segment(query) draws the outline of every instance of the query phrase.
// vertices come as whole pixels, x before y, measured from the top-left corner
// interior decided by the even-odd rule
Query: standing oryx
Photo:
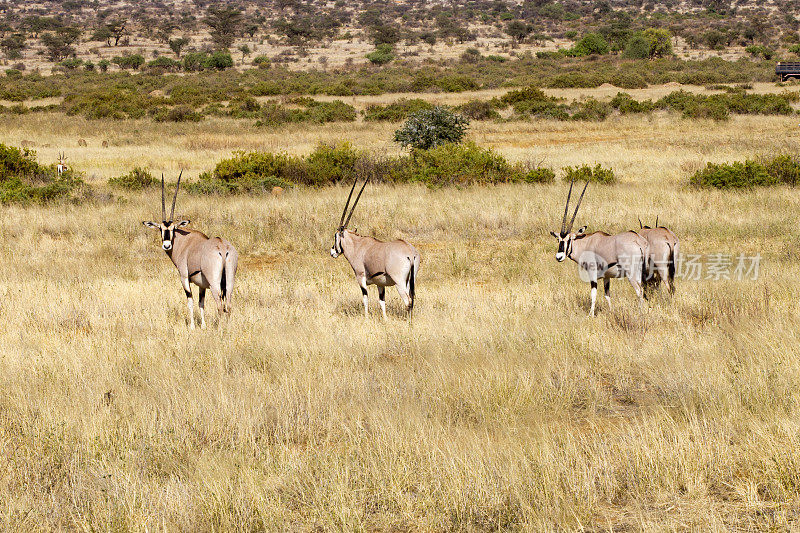
[[[638,233],[648,241],[649,247],[648,276],[645,288],[657,287],[660,280],[666,284],[670,294],[674,294],[675,290],[674,280],[676,269],[676,261],[679,251],[679,242],[677,236],[670,230],[663,226],[658,226],[658,216],[654,227],[643,225],[639,219],[640,229]]]
[[[183,229],[191,222],[185,219],[178,222],[173,221],[175,205],[180,183],[181,175],[179,175],[173,199],[169,219],[166,215],[164,193],[164,177],[162,173],[162,223],[143,221],[144,226],[160,230],[163,248],[178,270],[187,300],[191,329],[195,329],[192,297],[190,283],[199,286],[199,304],[201,320],[201,327],[205,329],[204,311],[205,295],[206,289],[210,289],[219,309],[225,312],[231,312],[231,297],[238,260],[238,254],[235,248],[227,241],[218,237],[209,239],[204,233],[191,229]]]
[[[359,235],[346,229],[355,208],[369,179],[366,179],[352,206],[349,215],[345,217],[357,180],[356,178],[348,196],[334,239],[334,244],[330,251],[331,256],[335,258],[340,254],[344,255],[352,267],[363,296],[364,315],[368,317],[368,300],[367,285],[377,284],[382,315],[386,320],[385,301],[385,287],[395,285],[399,294],[407,308],[409,319],[412,315],[415,297],[415,279],[420,267],[421,256],[412,245],[402,240],[383,242],[373,238]]]
[[[67,158],[63,152],[59,152],[58,158],[57,171],[57,172],[60,177],[67,168],[65,162]]]
[[[581,227],[575,234],[571,231],[581,202],[589,182],[585,185],[568,226],[567,217],[574,179],[570,185],[560,233],[550,232],[558,241],[558,249],[556,258],[560,263],[569,257],[579,265],[581,276],[591,283],[591,304],[590,315],[594,317],[598,279],[603,279],[605,296],[610,306],[610,279],[627,277],[641,302],[645,299],[643,285],[647,273],[648,243],[643,237],[632,231],[623,232],[612,236],[604,232],[585,233],[586,226]]]

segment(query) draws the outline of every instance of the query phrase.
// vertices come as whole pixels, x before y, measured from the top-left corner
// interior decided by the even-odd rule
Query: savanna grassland
[[[410,240],[423,254],[413,326],[404,319],[397,292],[388,291],[389,322],[381,322],[373,288],[369,319],[361,314],[361,297],[347,262],[327,255],[347,188],[295,188],[280,196],[180,196],[176,211],[191,219],[193,227],[228,238],[241,253],[232,317],[219,321],[210,301],[208,330],[187,331],[185,300],[174,268],[142,222],[158,215],[158,189],[129,193],[106,189],[105,180],[140,164],[174,178],[181,166],[191,180],[236,148],[308,152],[320,141],[345,140],[373,152],[393,152],[392,124],[363,122],[266,129],[214,117],[198,123],[108,122],[41,113],[0,119],[0,143],[34,139],[46,164],[67,144],[69,161],[97,189],[92,201],[83,205],[5,206],[0,211],[0,494],[0,527],[9,530],[528,530],[796,530],[800,525],[800,355],[798,347],[800,268],[797,191],[784,186],[733,193],[690,189],[686,179],[707,161],[728,161],[763,154],[796,152],[800,143],[797,117],[734,116],[725,122],[688,120],[666,113],[611,118],[598,123],[549,121],[475,122],[468,137],[516,161],[543,161],[552,167],[597,162],[615,168],[619,184],[590,186],[575,224],[617,232],[658,217],[678,234],[684,254],[761,254],[758,280],[680,280],[674,299],[659,293],[641,310],[627,282],[612,283],[613,310],[601,298],[598,317],[588,319],[589,291],[573,263],[558,264],[549,230],[558,229],[566,184],[427,189],[419,185],[369,185],[352,222],[361,234]]]

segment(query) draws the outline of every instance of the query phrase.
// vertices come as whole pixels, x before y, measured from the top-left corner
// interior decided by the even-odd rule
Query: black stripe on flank
[[[189,278],[191,278],[200,273],[201,271],[202,270],[198,270],[194,272],[189,275]]]
[[[385,272],[378,272],[376,273],[371,275],[370,278],[370,279],[374,278],[378,276],[385,275]]]

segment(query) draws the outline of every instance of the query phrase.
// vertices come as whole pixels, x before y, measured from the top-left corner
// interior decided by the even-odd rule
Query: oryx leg
[[[359,280],[359,285],[361,289],[364,313],[365,318],[368,317],[368,293],[367,289],[366,276],[362,276]]]
[[[394,279],[398,294],[402,300],[407,309],[411,306],[411,299],[409,295],[409,290],[407,286],[405,281],[399,282],[399,283]]]
[[[195,329],[193,308],[193,304],[192,295],[188,277],[181,280],[187,300],[187,305],[189,313],[189,329]]]
[[[590,318],[595,316],[595,311],[597,291],[597,281],[595,280],[590,281],[591,287],[591,305],[589,314]]]
[[[611,309],[610,288],[611,280],[608,278],[604,278],[604,295],[609,307],[609,309]]]
[[[382,317],[384,321],[387,319],[386,313],[385,294],[385,286],[378,285],[378,292],[380,307],[381,307]]]
[[[628,279],[636,294],[639,299],[640,306],[645,305],[646,297],[642,283],[633,276],[628,276]]]
[[[199,289],[199,306],[201,321],[201,328],[204,329],[206,328],[206,323],[204,317],[204,311],[205,301],[206,289],[201,287]]]

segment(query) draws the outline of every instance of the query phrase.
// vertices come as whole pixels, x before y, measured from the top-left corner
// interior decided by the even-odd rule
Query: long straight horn
[[[162,211],[162,221],[166,222],[165,200],[165,188],[164,175],[162,172],[161,189]]]
[[[587,181],[580,196],[571,220],[569,226],[569,230],[567,231],[571,231],[579,208],[583,198],[589,182]]]
[[[656,220],[655,224],[655,228],[656,228],[660,227],[658,225],[658,214]]]
[[[570,184],[567,200],[566,201],[564,213],[562,219],[561,232],[562,236],[566,231],[566,221],[568,213],[569,204],[573,187],[574,181],[574,177]]]
[[[173,198],[171,209],[170,218],[170,220],[172,220],[174,216],[174,211],[177,197],[179,189],[181,177],[182,175],[182,169],[181,171],[178,178],[175,191]]]
[[[339,226],[344,228],[344,221],[350,201],[351,198],[354,191],[354,189],[357,183],[357,179],[356,177],[352,186],[342,213]]]
[[[361,188],[355,200],[348,216],[343,225],[343,227],[347,227],[348,224],[352,216],[356,206],[370,178],[367,178]]]
[[[643,227],[643,225],[639,217],[637,215],[637,219],[640,225],[640,229],[644,228]]]

